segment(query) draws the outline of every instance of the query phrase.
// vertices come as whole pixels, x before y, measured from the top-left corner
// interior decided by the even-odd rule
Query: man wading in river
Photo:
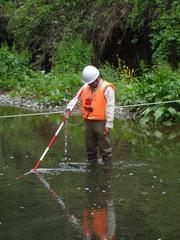
[[[115,101],[114,86],[110,83],[102,79],[101,79],[99,70],[93,66],[90,65],[85,67],[82,74],[83,76],[83,82],[85,83],[82,89],[80,97],[82,106],[82,115],[85,120],[86,126],[86,150],[87,158],[90,163],[94,163],[97,162],[97,158],[98,150],[99,149],[102,159],[104,163],[110,162],[112,158],[112,150],[110,138],[110,131],[113,127],[114,111],[115,105]],[[65,115],[65,119],[68,119],[71,107],[75,99],[72,99],[68,105]]]

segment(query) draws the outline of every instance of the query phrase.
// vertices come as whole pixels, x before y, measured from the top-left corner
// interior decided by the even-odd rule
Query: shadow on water
[[[85,239],[155,240],[175,240],[180,239],[179,221],[180,217],[179,168],[180,126],[166,127],[143,127],[131,121],[115,121],[115,128],[112,133],[113,153],[113,163],[110,167],[99,163],[95,165],[87,165],[84,146],[84,124],[77,116],[71,118],[68,125],[63,130],[43,161],[41,165],[42,170],[37,174],[30,174],[22,179],[16,181],[16,177],[30,170],[44,151],[51,138],[57,129],[62,116],[38,116],[32,117],[1,119],[0,132],[0,239],[17,240],[25,239],[29,240],[64,239],[74,240]],[[24,113],[23,109],[0,107],[0,115]]]

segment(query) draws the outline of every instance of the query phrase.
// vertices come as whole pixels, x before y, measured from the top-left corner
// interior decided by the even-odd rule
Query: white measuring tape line
[[[64,111],[61,111],[57,112],[48,112],[36,113],[26,114],[22,114],[12,115],[0,116],[0,118],[10,118],[21,117],[34,116],[47,115],[58,114],[62,114],[63,112]]]
[[[164,101],[161,102],[147,103],[134,104],[130,105],[121,105],[118,107],[127,108],[132,107],[145,106],[156,105],[161,104],[176,103],[180,103],[180,100],[174,100],[170,101],[166,101],[162,102]]]
[[[7,118],[23,117],[32,116],[48,115],[58,114],[62,114],[65,112],[61,111],[57,111],[59,112],[48,112],[36,113],[26,114],[10,115],[0,116],[0,119]],[[170,101],[166,101],[150,103],[142,103],[138,104],[126,105],[120,105],[117,107],[126,108],[134,107],[145,106],[156,105],[161,104],[176,103],[180,103],[180,100],[174,100]]]

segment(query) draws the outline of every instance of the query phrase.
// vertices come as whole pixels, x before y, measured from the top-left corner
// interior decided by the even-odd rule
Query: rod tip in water
[[[24,174],[17,177],[16,176],[16,180],[18,180],[31,173],[32,173],[32,170],[31,170],[28,172],[24,173]]]

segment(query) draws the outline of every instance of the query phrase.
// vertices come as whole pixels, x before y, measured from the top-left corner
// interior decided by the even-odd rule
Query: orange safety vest
[[[102,80],[102,82],[93,92],[89,85],[85,85],[83,89],[81,94],[82,108],[82,114],[84,119],[97,120],[106,120],[106,100],[104,94],[105,91],[108,86],[111,86],[114,90],[114,86],[110,83],[106,81]]]
[[[92,237],[89,239],[97,239],[101,240],[105,239],[114,240],[116,239],[116,237],[115,233],[110,235],[108,232],[108,215],[107,208],[100,208],[98,209],[94,209],[88,210],[90,209],[84,209],[83,214],[83,218],[82,227],[84,234],[88,237]]]
[[[86,236],[90,236],[95,235],[99,237],[98,239],[104,239],[105,236],[107,236],[107,209],[105,208],[101,208],[103,209],[95,209],[91,210],[85,209],[83,213],[83,223],[82,227],[84,232]]]

